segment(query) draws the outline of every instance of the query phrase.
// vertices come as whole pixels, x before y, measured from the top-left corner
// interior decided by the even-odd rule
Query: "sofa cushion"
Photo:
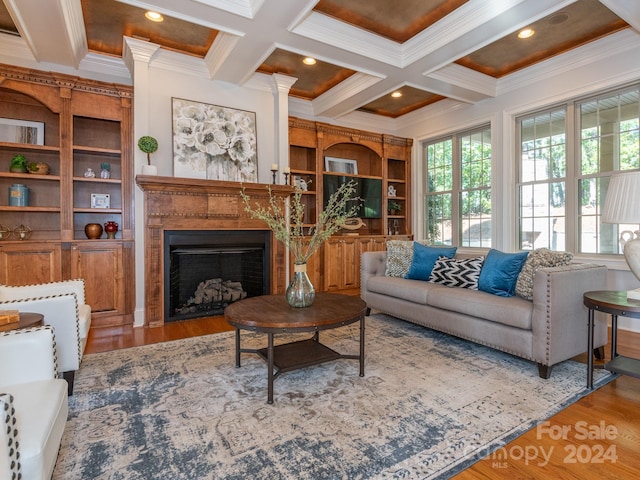
[[[412,261],[409,270],[406,275],[406,278],[427,281],[435,264],[439,257],[453,258],[458,247],[438,247],[423,245],[415,241],[413,247],[414,248]]]
[[[437,295],[428,295],[428,305],[434,307],[459,313],[527,330],[532,329],[533,303],[516,296],[510,297],[499,297],[485,292],[466,289],[452,288],[444,288],[437,291]]]
[[[428,296],[436,290],[440,291],[446,288],[438,285],[422,281],[399,278],[378,276],[374,276],[369,279],[366,286],[368,292],[384,295],[404,300],[415,303],[426,305]]]
[[[449,287],[459,287],[478,290],[478,281],[482,268],[484,257],[480,256],[475,258],[459,259],[441,257],[436,261],[428,281],[439,284]]]
[[[510,253],[501,252],[495,249],[491,249],[487,255],[479,278],[478,285],[479,290],[499,296],[508,297],[514,295],[517,278],[527,257],[528,252]]]
[[[546,248],[540,248],[531,252],[528,256],[517,279],[515,293],[519,296],[528,300],[533,300],[533,290],[534,278],[536,270],[540,268],[562,266],[568,265],[572,262],[573,254],[568,252],[558,252],[550,250]]]
[[[410,267],[413,256],[413,241],[394,240],[390,240],[386,243],[387,253],[385,276],[398,277],[405,277]]]

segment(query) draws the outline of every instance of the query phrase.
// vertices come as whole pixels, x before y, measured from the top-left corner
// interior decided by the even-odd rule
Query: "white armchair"
[[[66,382],[58,377],[55,341],[52,327],[45,326],[0,332],[0,413],[0,479],[49,480],[52,476],[68,415],[68,399]]]
[[[72,396],[75,372],[80,366],[86,344],[91,323],[91,307],[85,304],[84,281],[80,279],[23,286],[12,286],[0,285],[0,309],[39,313],[43,315],[45,324],[53,326],[57,345],[59,365],[69,386],[68,393]]]

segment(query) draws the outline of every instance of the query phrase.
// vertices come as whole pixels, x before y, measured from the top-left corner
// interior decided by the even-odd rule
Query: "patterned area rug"
[[[280,375],[274,383],[274,405],[266,404],[266,364],[254,354],[243,354],[242,368],[235,369],[233,332],[212,335],[86,356],[76,378],[75,394],[70,399],[70,413],[53,479],[57,480],[92,479],[296,479],[429,479],[450,477],[586,394],[586,365],[570,361],[555,366],[550,380],[540,380],[534,363],[382,315],[367,317],[365,377],[358,377],[358,360],[344,359]],[[357,324],[321,333],[321,341],[339,352],[357,354]],[[266,346],[266,335],[244,334],[243,346]],[[607,371],[596,370],[596,386],[612,378]],[[276,336],[277,343],[308,336]]]

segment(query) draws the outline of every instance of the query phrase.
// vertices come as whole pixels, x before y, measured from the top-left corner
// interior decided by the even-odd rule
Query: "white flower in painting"
[[[228,140],[224,134],[217,129],[217,125],[215,122],[207,121],[198,125],[195,136],[196,142],[196,147],[198,151],[206,153],[213,156],[226,153]]]
[[[174,125],[174,143],[177,145],[181,145],[187,147],[191,147],[195,146],[196,140],[195,136],[198,123],[195,119],[187,117],[176,117]]]
[[[248,162],[254,154],[254,151],[250,142],[246,137],[237,137],[228,150],[229,155],[233,161],[240,164],[241,163]]]

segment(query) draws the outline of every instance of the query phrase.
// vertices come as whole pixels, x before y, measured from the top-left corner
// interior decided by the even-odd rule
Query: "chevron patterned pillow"
[[[444,257],[439,257],[435,264],[428,281],[432,283],[436,283],[451,287],[458,287],[478,290],[478,281],[484,260],[484,256],[462,259],[451,259]]]

